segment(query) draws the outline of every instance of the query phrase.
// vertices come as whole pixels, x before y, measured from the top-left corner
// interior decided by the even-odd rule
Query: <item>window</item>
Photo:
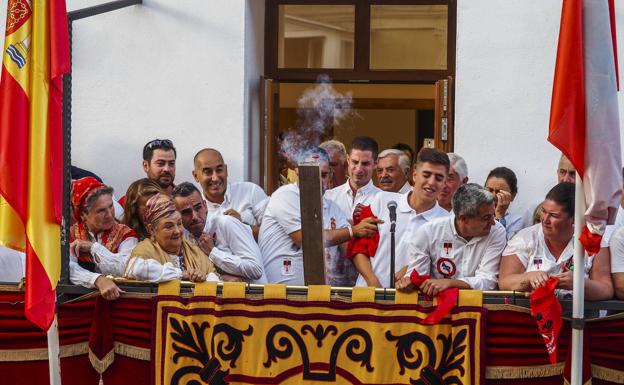
[[[314,80],[321,73],[328,74],[333,80],[423,82],[431,83],[454,74],[455,62],[456,0],[318,0],[314,1],[298,0],[266,0],[265,62],[265,76],[279,80]]]

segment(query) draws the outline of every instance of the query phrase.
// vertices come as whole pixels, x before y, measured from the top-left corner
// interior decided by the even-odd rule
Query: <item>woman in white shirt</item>
[[[542,207],[541,223],[532,226],[519,231],[509,242],[502,255],[499,277],[499,286],[501,290],[530,291],[543,285],[552,275],[560,280],[556,288],[561,289],[560,294],[565,295],[569,294],[572,289],[573,270],[574,196],[574,183],[565,182],[557,185],[551,189],[547,195]],[[605,247],[593,257],[585,256],[585,298],[589,300],[601,300],[610,299],[613,295],[613,287],[610,276],[609,249]]]

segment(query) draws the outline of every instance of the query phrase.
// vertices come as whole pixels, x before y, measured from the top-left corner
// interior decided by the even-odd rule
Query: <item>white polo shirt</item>
[[[405,252],[405,248],[401,246],[402,240],[416,229],[427,222],[436,218],[448,216],[448,212],[442,208],[436,203],[434,207],[422,213],[418,213],[409,205],[408,201],[410,194],[402,194],[382,191],[375,196],[371,203],[371,210],[375,216],[385,222],[377,225],[380,237],[376,253],[371,259],[371,263],[373,271],[383,287],[390,287],[391,243],[390,222],[389,211],[387,206],[389,202],[394,201],[397,203],[397,213],[395,233],[395,272],[408,264],[407,254]],[[366,280],[360,275],[359,275],[355,286],[366,286]]]
[[[620,273],[624,272],[624,227],[620,227],[615,230],[609,241],[610,254],[611,260],[611,273]],[[618,212],[618,217],[620,215]]]
[[[618,210],[614,225],[616,227],[614,228],[619,228],[624,227],[624,210],[621,205],[618,208]]]
[[[376,194],[382,190],[375,186],[371,180],[368,184],[358,189],[354,195],[348,180],[344,184],[326,191],[324,197],[334,202],[342,211],[347,220],[351,223],[353,211],[357,204],[369,205]]]
[[[505,229],[498,221],[492,226],[488,235],[480,237],[475,237],[467,241],[457,233],[455,225],[455,215],[444,218],[437,219],[423,225],[414,235],[407,246],[408,250],[409,267],[405,276],[409,276],[415,268],[419,274],[430,274],[434,279],[446,278],[462,280],[468,284],[472,289],[483,290],[494,290],[497,286],[500,258],[507,241]]]
[[[226,189],[223,203],[216,203],[205,200],[207,205],[209,215],[221,214],[228,209],[235,209],[241,216],[242,222],[251,225],[260,224],[266,205],[264,201],[268,198],[263,189],[259,186],[250,182],[239,182],[235,183],[228,183]]]
[[[214,237],[214,246],[208,256],[215,266],[225,273],[241,277],[253,283],[263,284],[267,282],[264,274],[262,256],[259,248],[252,234],[250,227],[242,223],[233,217],[225,215],[207,215],[206,222],[203,232]],[[187,231],[185,229],[184,234],[185,238],[192,244],[198,245],[197,239]]]

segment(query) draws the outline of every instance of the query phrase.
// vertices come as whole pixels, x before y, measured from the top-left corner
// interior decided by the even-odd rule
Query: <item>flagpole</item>
[[[579,240],[581,232],[585,225],[584,217],[585,207],[585,198],[582,181],[578,173],[576,173],[575,194],[574,254],[573,284],[573,299],[572,322],[572,354],[571,377],[571,385],[582,385],[583,373],[583,342],[584,310],[585,254],[583,247]]]
[[[50,385],[61,385],[60,351],[59,344],[59,339],[57,319],[56,313],[50,327],[47,332],[48,352],[49,369]]]

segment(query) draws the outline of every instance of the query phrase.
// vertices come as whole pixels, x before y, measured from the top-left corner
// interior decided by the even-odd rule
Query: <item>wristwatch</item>
[[[507,223],[504,217],[500,218],[496,218],[497,221],[505,227],[506,227]]]

